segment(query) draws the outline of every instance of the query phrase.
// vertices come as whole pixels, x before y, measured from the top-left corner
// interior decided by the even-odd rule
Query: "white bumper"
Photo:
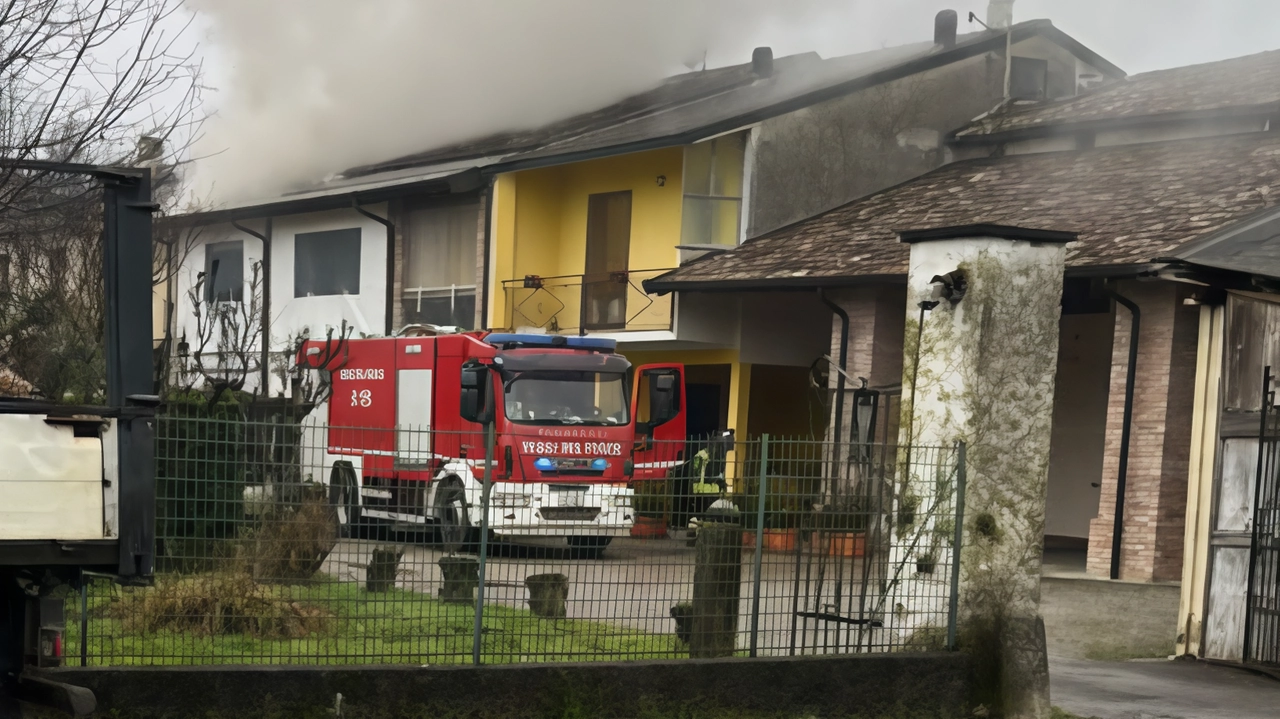
[[[488,525],[495,534],[509,536],[598,536],[602,537],[627,536],[634,522],[633,490],[620,485],[578,484],[567,481],[555,483],[520,483],[494,482],[491,491]],[[478,488],[468,487],[468,501],[472,526],[479,526],[481,518],[481,499]]]

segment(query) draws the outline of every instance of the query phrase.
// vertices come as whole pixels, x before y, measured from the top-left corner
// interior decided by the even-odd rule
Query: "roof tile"
[[[896,238],[899,230],[985,223],[1077,232],[1080,238],[1067,246],[1069,266],[1145,264],[1192,240],[1280,202],[1280,133],[1273,132],[1102,148],[1084,151],[1020,155],[973,160],[947,165],[921,177],[749,241],[732,251],[702,258],[648,283],[666,291],[693,283],[767,281],[799,276],[830,278],[905,274],[908,251]]]

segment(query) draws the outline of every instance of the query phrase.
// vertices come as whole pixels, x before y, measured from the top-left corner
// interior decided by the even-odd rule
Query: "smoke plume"
[[[316,182],[343,169],[493,132],[532,127],[599,106],[653,86],[666,76],[708,63],[711,67],[748,61],[753,46],[771,44],[778,55],[848,43],[848,37],[875,25],[848,0],[323,0],[194,0],[193,5],[208,30],[206,46],[214,76],[215,111],[198,150],[197,184],[218,201],[263,197]],[[927,21],[914,22],[919,40],[931,34]]]

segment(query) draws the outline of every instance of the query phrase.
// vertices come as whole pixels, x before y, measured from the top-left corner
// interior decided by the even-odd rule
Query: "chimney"
[[[955,47],[957,37],[958,17],[956,10],[942,10],[935,16],[935,45],[945,48]]]
[[[752,71],[757,77],[766,78],[771,76],[773,72],[773,55],[770,47],[765,46],[755,48],[752,55]]]
[[[993,30],[1008,29],[1013,23],[1013,8],[1014,0],[990,0],[987,13],[987,25]]]

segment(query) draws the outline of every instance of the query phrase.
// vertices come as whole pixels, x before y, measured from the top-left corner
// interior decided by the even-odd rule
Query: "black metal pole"
[[[819,288],[818,297],[829,309],[841,319],[841,332],[836,391],[834,404],[836,408],[833,430],[833,454],[831,467],[838,473],[840,465],[840,448],[842,440],[842,432],[844,407],[843,403],[846,380],[848,347],[850,320],[848,313],[842,308],[827,297],[823,289]]]
[[[149,577],[153,571],[155,534],[154,431],[154,386],[152,306],[152,213],[159,207],[152,201],[150,171],[131,177],[104,177],[104,247],[106,316],[107,404],[119,410],[118,431],[119,500],[118,505],[119,547],[118,576],[125,582]]]
[[[1134,395],[1139,346],[1141,312],[1139,306],[1131,300],[1122,296],[1108,287],[1106,293],[1131,312],[1131,321],[1120,449],[1115,501],[1114,520],[1110,564],[1110,579],[1115,580],[1120,578],[1120,570],[1128,461],[1131,433]]]

